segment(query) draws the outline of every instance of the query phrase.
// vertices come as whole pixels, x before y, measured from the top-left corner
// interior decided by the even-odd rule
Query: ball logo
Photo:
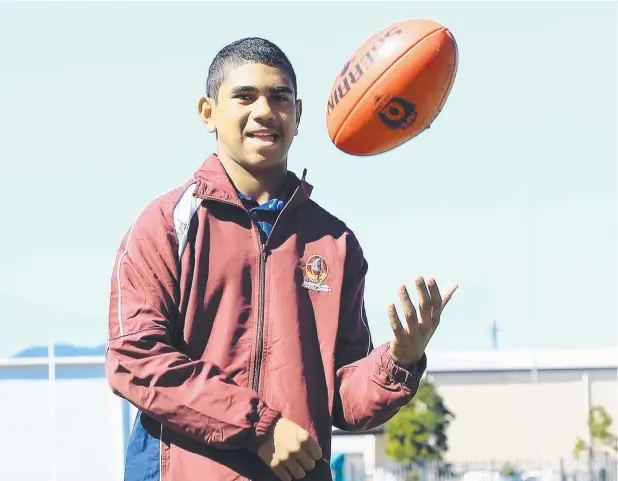
[[[318,283],[322,283],[326,279],[328,275],[328,267],[326,262],[321,256],[317,255],[312,255],[308,260],[305,267],[305,272],[308,279],[312,282]]]
[[[384,106],[378,114],[381,121],[389,128],[393,130],[405,129],[412,125],[416,119],[418,114],[415,105],[408,101],[400,97],[392,97],[388,103]]]
[[[349,69],[353,61],[355,60],[356,56],[352,56],[346,63],[342,69],[339,75],[341,77],[345,77],[345,76]]]
[[[335,84],[332,88],[327,104],[327,114],[330,115],[336,108],[342,100],[353,88],[355,84],[361,81],[372,68],[377,59],[380,58],[380,52],[386,43],[397,41],[397,37],[401,35],[403,31],[398,25],[394,25],[386,31],[373,37],[364,44],[362,50],[354,54],[347,60],[339,74]]]

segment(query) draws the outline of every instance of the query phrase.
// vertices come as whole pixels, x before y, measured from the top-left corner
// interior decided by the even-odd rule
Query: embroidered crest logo
[[[328,276],[328,265],[323,257],[319,255],[311,255],[309,258],[304,266],[303,266],[306,279],[303,282],[302,286],[307,289],[322,292],[330,292],[331,290],[330,286],[324,283],[324,282]]]

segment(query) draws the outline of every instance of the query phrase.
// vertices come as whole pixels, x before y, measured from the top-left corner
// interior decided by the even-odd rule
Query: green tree
[[[575,457],[575,458],[579,458],[580,455],[585,451],[586,451],[587,447],[586,443],[584,439],[580,437],[578,437],[573,448],[573,453]]]
[[[518,475],[518,471],[516,467],[516,466],[508,462],[507,461],[502,467],[500,471],[501,475],[505,478],[512,478]]]
[[[385,431],[388,443],[386,453],[390,459],[403,462],[417,462],[442,460],[443,455],[448,449],[448,444],[446,431],[454,416],[446,407],[441,396],[436,392],[433,385],[424,377],[420,384],[418,392],[410,403],[402,408],[385,426]]]
[[[573,450],[574,457],[579,457],[582,453],[588,450],[595,450],[599,448],[603,448],[618,452],[617,437],[611,431],[611,427],[613,422],[612,418],[603,406],[597,405],[590,409],[588,420],[588,424],[592,446],[588,446],[583,438],[577,438]]]

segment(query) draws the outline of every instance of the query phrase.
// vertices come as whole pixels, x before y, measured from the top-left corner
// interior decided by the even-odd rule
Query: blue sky
[[[617,16],[615,3],[505,2],[350,3],[135,3],[0,4],[0,182],[0,200],[4,207],[0,301],[5,336],[0,339],[0,358],[51,339],[90,346],[105,343],[110,278],[115,252],[123,235],[144,204],[188,178],[214,146],[214,138],[204,131],[195,112],[208,66],[217,49],[240,37],[259,34],[279,44],[294,63],[305,108],[299,135],[290,151],[290,169],[300,171],[306,166],[316,200],[347,222],[360,238],[370,265],[366,302],[376,343],[390,339],[385,305],[396,300],[397,283],[411,283],[416,275],[434,276],[443,287],[456,281],[461,285],[447,310],[431,348],[443,350],[487,348],[491,345],[490,324],[498,320],[501,348],[603,347],[617,344],[616,205]],[[324,112],[331,84],[348,55],[372,33],[399,19],[425,16],[449,26],[459,43],[460,68],[447,106],[429,131],[394,151],[371,158],[354,158],[337,151],[328,138]]]

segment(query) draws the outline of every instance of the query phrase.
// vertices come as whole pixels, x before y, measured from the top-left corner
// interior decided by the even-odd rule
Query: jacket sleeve
[[[336,384],[334,408],[334,425],[345,431],[364,431],[382,425],[396,414],[400,408],[409,403],[417,392],[421,378],[426,368],[426,355],[415,365],[408,370],[396,365],[389,352],[390,343],[386,343],[374,348],[367,320],[364,303],[364,287],[368,265],[356,238],[350,232],[349,237],[343,287],[336,353]]]
[[[220,368],[206,360],[189,358],[174,347],[172,341],[173,323],[178,313],[178,265],[176,236],[172,224],[162,213],[163,209],[152,204],[140,217],[122,242],[115,263],[111,286],[106,363],[107,380],[113,392],[129,401],[140,410],[167,427],[196,440],[221,449],[236,449],[244,447],[253,453],[279,413],[265,404],[252,390],[238,385]]]

